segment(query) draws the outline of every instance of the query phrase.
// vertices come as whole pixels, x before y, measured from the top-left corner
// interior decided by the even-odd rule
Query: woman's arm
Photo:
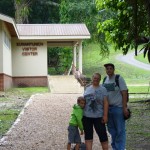
[[[104,96],[104,107],[102,108],[104,108],[103,112],[104,110],[103,118],[103,122],[106,123],[107,123],[108,119],[108,106],[109,108],[107,96]]]

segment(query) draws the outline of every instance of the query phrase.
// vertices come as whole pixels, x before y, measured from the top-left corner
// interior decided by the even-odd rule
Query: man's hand
[[[129,113],[128,109],[127,108],[126,106],[123,110],[124,116],[127,117],[128,117]]]

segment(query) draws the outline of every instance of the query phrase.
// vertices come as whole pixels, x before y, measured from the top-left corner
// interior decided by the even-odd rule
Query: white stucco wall
[[[0,19],[0,73],[3,73],[3,48],[2,44],[3,46],[2,42],[3,44],[2,35],[3,35],[2,32],[3,34],[2,29],[2,21]]]
[[[47,43],[46,41],[36,40],[19,40],[16,38],[12,38],[12,75],[13,77],[36,76],[47,76]],[[38,45],[38,43],[40,44],[42,45]]]
[[[3,73],[7,74],[8,75],[12,76],[12,56],[11,52],[12,54],[11,47],[11,37],[4,23],[2,25],[3,32],[2,33],[3,37],[2,35],[3,39],[2,37],[3,42],[2,46],[3,48],[2,47],[3,51]]]

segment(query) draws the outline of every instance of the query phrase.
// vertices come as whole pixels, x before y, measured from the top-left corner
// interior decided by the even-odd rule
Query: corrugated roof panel
[[[90,34],[85,24],[18,24],[16,25],[20,36],[90,36]]]

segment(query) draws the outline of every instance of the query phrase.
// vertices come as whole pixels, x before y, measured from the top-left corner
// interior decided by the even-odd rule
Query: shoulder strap
[[[107,77],[106,75],[103,80],[103,85]]]
[[[119,88],[119,79],[120,75],[118,74],[116,74],[115,79],[116,84]]]
[[[115,77],[115,81],[117,86],[119,87],[119,79],[120,75],[118,74],[116,74]],[[106,75],[103,80],[103,85],[107,77]]]

